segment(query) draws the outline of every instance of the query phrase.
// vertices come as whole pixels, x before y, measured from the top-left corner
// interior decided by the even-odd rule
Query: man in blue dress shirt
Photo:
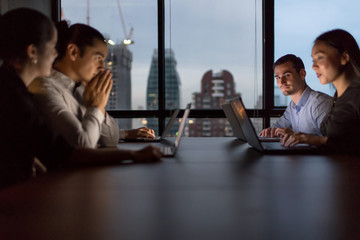
[[[306,73],[303,61],[299,57],[289,54],[278,59],[274,64],[274,71],[277,84],[285,96],[290,96],[291,100],[292,100],[282,116],[270,127],[263,130],[259,135],[266,137],[283,136],[285,133],[300,132],[308,134],[321,135],[320,128],[321,123],[330,110],[332,105],[332,97],[331,97],[324,93],[312,90],[306,83],[305,79]]]

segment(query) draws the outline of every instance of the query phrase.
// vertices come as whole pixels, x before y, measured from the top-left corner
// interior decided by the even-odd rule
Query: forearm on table
[[[74,149],[73,153],[70,156],[66,162],[66,166],[70,167],[73,166],[81,166],[102,165],[106,165],[119,164],[125,160],[133,160],[135,156],[135,151],[118,149],[114,147],[114,148],[91,149],[78,147]]]

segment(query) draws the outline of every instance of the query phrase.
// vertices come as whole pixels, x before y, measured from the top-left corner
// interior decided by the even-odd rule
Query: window
[[[127,69],[127,75],[117,72],[116,77],[130,79],[130,103],[116,107],[116,101],[111,101],[112,110],[107,111],[116,118],[133,119],[131,127],[136,127],[140,124],[149,125],[152,120],[161,133],[167,118],[171,113],[170,109],[177,107],[183,108],[187,102],[193,102],[193,109],[190,114],[194,128],[190,132],[202,131],[203,123],[195,120],[208,120],[212,125],[224,116],[220,104],[227,99],[241,95],[252,118],[259,118],[259,123],[270,124],[270,117],[278,116],[282,110],[272,110],[271,105],[262,104],[273,98],[272,89],[270,96],[267,92],[269,88],[263,79],[268,78],[270,70],[265,68],[273,59],[272,33],[273,25],[273,1],[251,0],[226,0],[222,1],[208,0],[191,1],[187,0],[120,0],[120,7],[124,21],[122,21],[116,0],[97,1],[93,0],[61,0],[62,16],[73,23],[80,22],[85,23],[89,20],[90,25],[99,30],[116,44],[110,48],[108,66],[113,68],[116,63]],[[130,34],[134,44],[116,48]],[[229,134],[228,123],[219,121],[219,124],[226,124],[225,128],[217,127],[221,134]],[[120,51],[124,54],[119,56],[115,54]],[[115,88],[124,90],[124,85]],[[222,84],[212,85],[220,80]],[[263,65],[263,55],[267,63]],[[208,9],[210,3],[212,7],[213,11]],[[115,90],[111,96],[117,96]],[[209,124],[204,124],[205,128],[209,128]],[[265,35],[268,41],[263,41]],[[210,129],[210,135],[214,132]]]
[[[157,48],[158,44],[157,39],[157,1],[141,0],[131,1],[133,0],[103,0],[99,1],[93,0],[61,0],[62,17],[72,23],[83,23],[88,24],[101,32],[104,36],[110,40],[107,64],[111,63],[112,71],[116,73],[118,77],[114,78],[114,85],[117,89],[110,101],[116,102],[115,107],[107,107],[108,110],[128,110],[151,109],[157,109],[157,102],[154,103],[153,98],[157,96]],[[128,38],[132,40],[133,44],[127,45],[122,41]]]
[[[261,98],[262,92],[262,1],[256,0],[226,0],[222,1],[210,0],[165,0],[165,51],[171,51],[173,57],[168,61],[173,61],[173,67],[174,75],[178,75],[179,86],[182,90],[181,102],[180,106],[184,107],[186,103],[190,102],[194,95],[208,95],[210,99],[210,109],[221,109],[221,103],[228,99],[241,95],[248,107],[253,109]],[[224,91],[224,86],[238,86],[232,91]],[[199,108],[209,108],[209,104],[194,104]],[[170,91],[171,86],[165,85],[165,91]],[[207,7],[211,5],[211,10]]]

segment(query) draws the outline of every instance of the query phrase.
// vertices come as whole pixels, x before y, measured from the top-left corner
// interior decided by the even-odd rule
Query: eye
[[[318,61],[322,60],[323,58],[324,60],[324,56],[320,55],[319,55],[317,56],[316,56],[315,60]]]

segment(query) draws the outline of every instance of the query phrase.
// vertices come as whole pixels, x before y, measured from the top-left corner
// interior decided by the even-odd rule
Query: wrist
[[[103,114],[105,118],[106,115],[106,112],[104,108],[99,108]]]
[[[309,141],[307,141],[311,144],[309,145],[322,146],[326,145],[327,139],[329,138],[322,136],[317,136],[311,137],[313,136],[309,135]]]
[[[326,145],[328,138],[329,137],[324,136],[322,137],[321,138],[321,146],[322,146]]]

